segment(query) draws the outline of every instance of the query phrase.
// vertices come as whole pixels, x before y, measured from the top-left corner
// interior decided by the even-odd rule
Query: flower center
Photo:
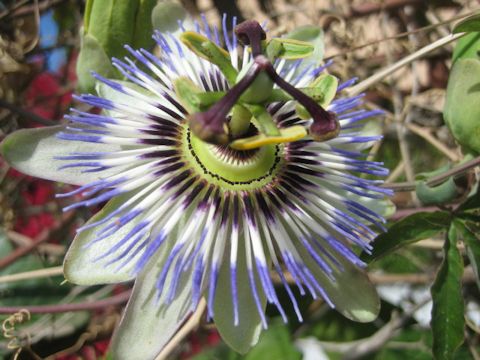
[[[199,174],[209,182],[218,185],[227,190],[248,190],[258,188],[270,182],[275,177],[282,162],[283,146],[271,144],[250,150],[237,150],[232,148],[227,145],[217,145],[204,142],[193,133],[188,126],[185,126],[183,134],[184,154],[187,159],[197,174]]]

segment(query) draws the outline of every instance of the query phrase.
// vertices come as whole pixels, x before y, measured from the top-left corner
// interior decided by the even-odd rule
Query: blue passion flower
[[[296,297],[303,294],[322,300],[349,318],[358,321],[371,321],[376,317],[379,306],[375,291],[362,269],[365,265],[357,256],[355,249],[370,252],[370,243],[385,220],[365,202],[383,198],[390,193],[376,177],[388,174],[382,163],[366,160],[363,151],[381,137],[365,133],[365,123],[382,111],[361,109],[362,96],[344,97],[341,91],[354,83],[354,79],[338,84],[337,79],[327,73],[328,63],[321,66],[307,62],[312,47],[308,43],[284,38],[267,41],[264,29],[254,21],[231,25],[235,31],[229,34],[226,16],[221,31],[207,24],[194,22],[192,32],[181,26],[177,34],[154,33],[161,55],[126,47],[132,56],[113,60],[113,64],[127,81],[111,80],[96,74],[98,95],[85,94],[75,97],[79,102],[103,110],[99,115],[73,108],[66,126],[14,133],[2,145],[5,158],[23,172],[82,186],[58,197],[80,195],[84,198],[66,207],[66,211],[108,202],[105,208],[79,229],[64,263],[66,279],[78,284],[100,284],[137,279],[132,297],[113,343],[116,359],[152,359],[191,312],[195,310],[202,298],[206,298],[208,318],[215,321],[222,337],[238,351],[244,352],[257,341],[260,328],[267,328],[265,305],[272,304],[286,322],[288,306],[303,321]],[[279,287],[289,296],[289,303],[282,303],[277,294]],[[23,146],[23,157],[18,157],[19,143]]]

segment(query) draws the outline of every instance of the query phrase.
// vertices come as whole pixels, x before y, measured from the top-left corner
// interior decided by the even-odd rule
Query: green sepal
[[[58,156],[60,150],[63,154],[89,152],[114,152],[122,150],[119,145],[107,144],[98,144],[76,141],[64,140],[57,138],[57,134],[65,130],[65,125],[31,129],[24,129],[16,131],[10,134],[4,139],[0,145],[0,152],[4,159],[14,168],[25,174],[49,180],[67,183],[77,185],[83,185],[100,179],[100,176],[106,177],[119,169],[107,169],[100,174],[93,172],[82,172],[83,168],[70,168],[59,170],[60,166],[65,164],[65,161],[56,160],[54,156]]]
[[[289,60],[293,60],[302,59],[308,57],[313,54],[314,49],[315,49],[313,45],[307,42],[289,38],[272,38],[266,47],[266,52],[267,56],[271,61],[277,58],[281,58]]]
[[[246,264],[245,246],[239,246],[236,264],[238,305],[239,321],[238,325],[234,325],[234,313],[230,276],[230,265],[228,256],[225,256],[219,271],[218,280],[214,302],[214,320],[217,330],[225,343],[237,352],[244,354],[253,346],[258,342],[260,334],[262,330],[261,319],[257,309],[248,277],[248,270]],[[260,302],[264,308],[266,305],[266,298],[263,291],[259,291]],[[230,253],[229,249],[225,249],[225,255]],[[255,281],[259,283],[258,278],[255,273]],[[241,240],[239,244],[244,244]]]
[[[480,30],[480,14],[478,13],[473,15],[472,15],[462,20],[457,24],[453,27],[452,33],[471,32],[479,32]]]
[[[90,74],[93,71],[107,78],[113,78],[118,75],[111,63],[110,59],[96,38],[90,34],[81,32],[81,46],[76,65],[77,79],[78,77],[77,86],[78,91],[86,93],[93,93],[95,90],[96,79]]]
[[[160,273],[174,243],[175,235],[172,235],[155,254],[136,279],[132,294],[120,323],[113,335],[111,345],[112,356],[115,360],[154,359],[178,330],[191,312],[192,272],[184,273],[179,282],[175,298],[170,304],[166,304],[166,299],[174,271],[169,272],[164,284],[164,290],[161,297],[157,299],[157,284]]]
[[[84,27],[85,31],[88,31],[89,22],[92,9],[94,0],[86,0],[86,2],[84,14]]]
[[[98,260],[95,259],[112,248],[136,226],[142,220],[139,216],[122,227],[111,235],[100,241],[94,242],[97,232],[107,225],[98,226],[79,232],[75,237],[65,257],[63,266],[65,277],[69,282],[79,285],[94,285],[123,282],[133,280],[135,276],[131,273],[135,262],[134,258],[128,265],[117,268],[121,261],[108,265],[108,261],[121,253],[121,248],[114,252],[108,257]],[[86,225],[99,221],[107,216],[128,200],[133,194],[127,194],[118,196],[109,201],[106,205],[89,220]]]
[[[335,280],[333,281],[326,276],[324,271],[318,265],[305,248],[298,247],[299,254],[302,259],[334,305],[336,310],[348,319],[359,322],[370,322],[376,319],[380,310],[380,301],[374,285],[370,281],[366,272],[354,265],[348,260],[342,257],[336,257],[336,261],[340,263],[338,267],[332,264],[332,276]],[[328,258],[323,257],[325,261],[329,262]]]
[[[220,47],[206,37],[193,31],[186,31],[180,35],[181,42],[197,55],[202,58],[216,65],[225,76],[227,80],[231,85],[235,84],[238,73],[231,63],[230,54],[224,49]]]

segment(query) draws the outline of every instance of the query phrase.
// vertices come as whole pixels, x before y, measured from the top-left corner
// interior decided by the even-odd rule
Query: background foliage
[[[392,171],[386,182],[397,191],[391,202],[380,203],[383,214],[389,218],[388,231],[376,238],[373,255],[362,254],[382,299],[382,312],[376,322],[364,324],[350,322],[321,302],[302,298],[300,302],[305,322],[297,323],[293,314],[289,324],[283,324],[273,309],[268,309],[271,324],[256,347],[244,357],[238,355],[221,342],[213,326],[203,320],[187,325],[185,335],[173,347],[169,359],[213,359],[306,359],[480,359],[480,196],[477,189],[480,145],[480,20],[478,14],[454,27],[458,20],[478,10],[478,1],[434,1],[398,0],[371,1],[295,0],[249,0],[241,1],[203,0],[183,0],[183,5],[194,17],[203,12],[212,23],[218,23],[222,13],[268,22],[269,36],[282,35],[301,25],[318,25],[324,30],[324,59],[335,59],[331,72],[343,80],[357,75],[362,80],[451,32],[470,32],[456,42],[440,47],[369,87],[366,96],[368,106],[385,109],[387,115],[380,126],[385,139],[365,155],[383,162]],[[109,358],[107,349],[110,336],[129,294],[131,284],[91,288],[63,284],[60,265],[75,228],[85,222],[97,209],[63,213],[61,209],[66,203],[54,199],[54,193],[67,191],[71,186],[32,178],[10,169],[0,157],[0,311],[3,323],[0,357],[8,359],[20,354],[20,358],[77,359]],[[119,77],[108,61],[111,56],[123,56],[123,43],[146,47],[154,46],[148,35],[153,28],[169,27],[165,17],[169,10],[156,0],[118,1],[130,18],[116,18],[121,11],[114,0],[103,1],[105,8],[118,10],[100,14],[83,2],[74,0],[1,0],[0,5],[0,138],[17,129],[60,124],[63,116],[74,103],[71,95],[75,90],[94,91],[87,74],[92,67],[111,77]]]

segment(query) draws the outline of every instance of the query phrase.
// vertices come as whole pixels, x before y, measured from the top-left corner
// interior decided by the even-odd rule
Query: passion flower
[[[84,198],[66,207],[66,211],[108,202],[104,209],[79,229],[64,264],[66,279],[79,284],[110,283],[138,278],[126,313],[114,339],[115,358],[153,358],[189,314],[196,309],[202,297],[206,297],[208,318],[214,320],[223,338],[238,351],[244,352],[257,341],[260,326],[267,327],[265,308],[267,302],[274,305],[286,322],[286,306],[292,306],[298,319],[303,320],[294,292],[321,299],[351,319],[369,322],[376,317],[379,306],[375,291],[364,272],[354,249],[370,251],[369,242],[377,235],[370,225],[382,229],[383,218],[364,204],[366,199],[380,199],[391,193],[372,177],[388,174],[383,164],[366,160],[362,151],[381,137],[362,133],[366,119],[379,115],[382,111],[359,109],[363,97],[342,97],[342,90],[352,84],[351,80],[337,86],[337,79],[326,73],[327,65],[310,68],[299,66],[312,52],[308,43],[282,38],[267,41],[263,28],[252,20],[234,27],[235,31],[230,36],[224,16],[222,36],[216,27],[195,23],[194,33],[183,28],[179,35],[157,33],[153,36],[162,52],[159,58],[145,50],[126,47],[132,57],[113,60],[113,64],[128,81],[110,80],[94,74],[98,81],[98,95],[79,95],[77,101],[104,110],[100,115],[73,109],[67,126],[15,133],[4,141],[2,148],[5,158],[23,172],[82,186],[58,197],[80,195]],[[272,274],[288,294],[291,304],[280,303]]]

